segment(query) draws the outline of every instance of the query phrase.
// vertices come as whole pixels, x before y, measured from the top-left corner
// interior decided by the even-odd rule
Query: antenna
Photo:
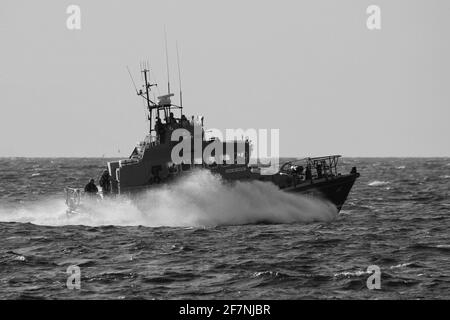
[[[164,25],[165,46],[166,54],[166,65],[167,71],[168,89],[168,94],[170,94],[170,85],[169,68],[168,52],[167,39],[167,35],[166,28]]]
[[[147,102],[147,106],[149,114],[148,120],[150,125],[149,132],[151,135],[152,121],[151,122],[152,115],[151,117],[152,110],[150,101],[149,96],[149,92],[150,84],[148,79],[147,74],[149,71],[145,62],[143,64],[144,68],[142,72],[143,72],[144,79],[145,85],[145,98]]]
[[[147,105],[148,113],[148,118],[150,126],[149,131],[150,135],[152,131],[152,111],[155,107],[155,103],[151,100],[150,101],[150,96],[149,94],[151,90],[149,89],[153,86],[156,86],[156,84],[151,84],[150,81],[150,77],[149,62],[147,61],[142,61],[141,63],[140,61],[141,73],[141,77],[142,77],[144,81],[144,86],[143,84],[144,92],[141,88],[138,92],[136,88],[136,90],[138,95],[145,99]],[[130,75],[131,77],[131,72]],[[134,85],[134,80],[133,83]]]
[[[156,79],[155,77],[155,83],[153,84],[150,84],[150,86],[154,86],[159,90]],[[154,90],[152,90],[153,100],[154,101],[156,101],[156,98]],[[149,82],[151,83],[151,78],[152,78],[150,70],[149,71]]]
[[[126,67],[130,76],[132,82],[137,94],[139,94],[139,93],[138,91],[134,80],[128,66]]]
[[[180,64],[179,57],[178,42],[176,42],[177,61],[178,69],[179,82],[180,98],[179,96],[180,102],[180,106],[182,109],[183,104],[182,103],[182,86],[181,79]]]

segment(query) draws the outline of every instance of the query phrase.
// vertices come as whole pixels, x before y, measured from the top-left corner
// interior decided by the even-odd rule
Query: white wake
[[[131,199],[124,197],[111,198],[103,201],[92,200],[85,203],[85,209],[83,213],[75,216],[66,217],[64,199],[50,199],[22,207],[13,209],[0,208],[0,221],[19,222],[28,222],[41,225],[86,225],[91,226],[108,225],[131,226],[141,225],[153,227],[162,226],[201,226],[234,225],[260,223],[285,223],[327,221],[333,220],[337,215],[337,210],[332,204],[296,194],[287,193],[280,190],[275,185],[258,181],[230,183],[225,183],[217,176],[213,175],[208,171],[197,171],[172,184],[150,189]]]

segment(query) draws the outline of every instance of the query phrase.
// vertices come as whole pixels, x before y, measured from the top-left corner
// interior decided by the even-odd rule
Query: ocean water
[[[2,158],[0,165],[0,299],[315,299],[450,299],[450,198],[450,159],[378,158],[343,158],[342,171],[346,172],[356,165],[361,173],[340,215],[326,202],[284,193],[271,185],[257,182],[228,184],[207,172],[199,171],[172,185],[148,191],[132,199],[116,198],[101,202],[94,200],[86,204],[86,212],[78,216],[66,217],[62,190],[64,186],[83,186],[91,176],[97,178],[107,159],[64,159]],[[74,265],[81,269],[80,290],[67,289],[67,268]],[[368,290],[366,282],[371,273],[366,269],[373,265],[379,266],[381,273],[380,290]]]

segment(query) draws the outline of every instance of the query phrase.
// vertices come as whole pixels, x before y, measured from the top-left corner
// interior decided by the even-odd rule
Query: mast
[[[150,85],[148,82],[147,73],[149,70],[145,68],[144,67],[143,73],[144,71],[144,77],[146,93],[146,97],[147,105],[149,112],[149,118],[148,116],[149,124],[149,132],[151,135],[152,121],[152,114],[150,102],[149,95],[149,89]]]
[[[179,83],[179,91],[180,89],[179,95],[181,111],[182,113],[182,106],[183,108],[182,99],[182,93],[181,76],[180,65],[179,56],[178,43],[176,42],[177,60],[178,69]]]
[[[165,26],[164,27],[165,42],[166,58],[166,66],[167,72],[168,90],[168,94],[170,94],[170,82],[169,65],[168,53],[167,38],[167,34]]]
[[[149,73],[150,71],[147,63],[143,62],[145,63],[141,63],[141,72],[143,76],[144,83],[145,89],[145,93],[141,88],[137,93],[138,95],[143,97],[146,101],[147,107],[149,113],[148,117],[149,123],[149,134],[151,134],[152,128],[152,111],[155,107],[155,103],[151,100],[150,99],[150,94],[151,88],[152,86],[156,86],[156,84],[150,84],[149,79]]]

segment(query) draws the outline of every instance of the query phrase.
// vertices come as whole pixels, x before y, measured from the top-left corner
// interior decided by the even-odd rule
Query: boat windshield
[[[329,156],[310,158],[299,159],[287,162],[282,165],[280,169],[280,173],[288,174],[311,175],[311,177],[316,177],[318,178],[334,176],[338,175],[337,168],[338,161],[341,156],[339,155],[331,155]]]

